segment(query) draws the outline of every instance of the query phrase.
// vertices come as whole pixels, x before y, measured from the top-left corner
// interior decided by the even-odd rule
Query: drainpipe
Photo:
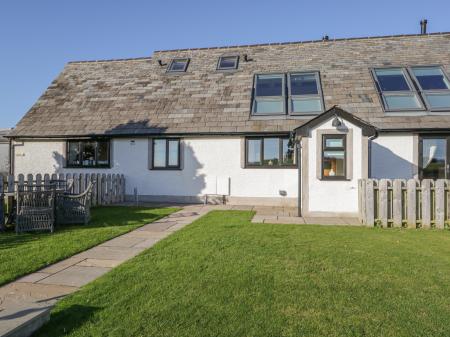
[[[302,183],[301,164],[301,139],[297,141],[297,158],[298,178],[298,189],[297,208],[297,212],[298,212],[297,216],[300,217],[302,216]]]
[[[11,138],[9,140],[9,156],[8,160],[9,164],[9,173],[10,175],[14,175],[14,167],[13,169],[14,164],[13,159],[14,155],[13,150],[14,152],[13,142]]]

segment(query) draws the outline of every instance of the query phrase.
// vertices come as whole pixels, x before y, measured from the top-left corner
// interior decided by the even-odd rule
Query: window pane
[[[256,96],[283,96],[283,75],[275,74],[277,75],[258,75],[256,81]]]
[[[397,68],[395,69],[376,69],[375,71],[381,91],[410,91],[409,86],[404,76],[403,69]]]
[[[165,167],[166,165],[166,140],[164,139],[155,139],[154,141],[153,156],[153,166],[156,167]]]
[[[436,109],[443,108],[450,108],[450,93],[445,93],[447,94],[425,94],[426,97],[431,107]]]
[[[260,114],[265,114],[284,113],[284,101],[282,100],[255,100],[254,103],[254,112]]]
[[[447,148],[446,143],[446,139],[441,139],[437,138],[435,139],[423,139],[422,144],[422,163],[421,163],[423,178],[436,179],[445,179],[446,158]]]
[[[266,165],[271,166],[278,165],[279,163],[279,138],[265,138],[263,139],[264,143],[263,164]]]
[[[420,108],[420,104],[415,94],[411,94],[413,95],[385,95],[384,97],[388,110],[409,109]]]
[[[94,166],[95,164],[95,151],[96,143],[94,142],[82,142],[82,166]]]
[[[237,57],[233,56],[229,56],[231,57],[221,57],[219,63],[219,69],[235,69],[237,64]]]
[[[318,95],[318,87],[316,82],[316,78],[315,74],[290,74],[291,90],[291,95]]]
[[[248,139],[247,142],[247,163],[251,165],[260,165],[261,163],[261,140],[259,139]]]
[[[171,63],[169,71],[184,71],[187,63],[187,59],[183,59],[181,60],[173,60]]]
[[[283,164],[286,165],[293,165],[294,163],[294,146],[293,142],[288,139],[282,139],[282,143],[283,158],[282,156]]]
[[[97,147],[97,164],[100,165],[108,165],[109,161],[109,148],[108,144],[110,144],[106,141],[99,141]]]
[[[169,166],[177,166],[179,165],[178,161],[179,147],[179,141],[177,140],[169,140],[168,143],[169,159],[168,157],[169,162]]]
[[[345,151],[324,151],[323,156],[323,177],[331,177],[336,176],[343,177],[345,174]]]
[[[413,72],[417,79],[420,85],[423,90],[433,90],[446,89],[450,89],[450,86],[441,69],[437,67],[425,67],[421,68],[413,68]]]
[[[68,145],[68,165],[80,165],[81,163],[80,159],[79,146],[79,142],[69,142]]]
[[[312,98],[310,99],[292,99],[292,104],[291,106],[292,112],[302,113],[313,112],[318,112],[322,111],[322,107],[320,98]]]
[[[344,147],[343,140],[343,138],[326,138],[325,141],[325,147],[330,148],[340,148]]]

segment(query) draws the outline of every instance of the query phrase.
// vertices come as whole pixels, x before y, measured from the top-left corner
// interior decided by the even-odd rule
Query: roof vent
[[[421,31],[421,35],[423,35],[427,34],[427,19],[424,19],[420,21]]]

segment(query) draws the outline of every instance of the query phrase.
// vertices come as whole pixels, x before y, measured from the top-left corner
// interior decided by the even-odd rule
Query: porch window
[[[449,179],[449,146],[450,137],[425,136],[420,138],[420,148],[419,158],[420,178],[423,179]]]
[[[295,150],[293,142],[289,137],[251,137],[246,139],[246,167],[278,168],[295,166],[295,159],[294,152]]]
[[[450,83],[448,79],[441,68],[436,66],[430,66],[428,67],[413,67],[412,71],[426,104],[430,110],[448,110],[450,107]]]
[[[110,140],[84,140],[80,141],[76,140],[67,141],[67,152],[66,156],[67,160],[67,167],[74,168],[78,167],[99,168],[106,168],[110,167]]]
[[[409,79],[405,69],[403,68],[380,68],[374,70],[374,77],[386,111],[392,111],[423,110],[423,106],[414,87]]]
[[[168,69],[167,67],[167,72],[185,72],[187,69],[190,59],[188,58],[184,58],[180,59],[173,59],[169,65]]]
[[[164,138],[159,139],[152,139],[152,163],[151,168],[156,170],[161,169],[180,169],[180,139]]]
[[[230,70],[237,69],[239,60],[239,56],[223,56],[219,58],[219,59],[217,67],[217,70]]]
[[[346,178],[346,139],[345,135],[323,135],[322,140],[322,179],[327,180],[340,180]]]
[[[254,83],[254,97],[252,109],[252,113],[255,115],[276,115],[285,114],[285,78],[284,74],[266,74],[264,75],[256,75]]]
[[[308,73],[289,73],[289,112],[292,114],[316,114],[323,111],[323,104],[319,76],[319,72],[312,72]]]

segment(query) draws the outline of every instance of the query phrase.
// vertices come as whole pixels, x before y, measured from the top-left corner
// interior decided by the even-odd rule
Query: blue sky
[[[165,1],[111,0],[107,1],[93,0],[42,0],[36,1],[0,0],[0,127],[13,127],[39,97],[68,61],[150,56],[153,50],[196,47],[319,39],[326,34],[332,38],[419,33],[419,20],[426,17],[429,21],[429,32],[450,31],[448,16],[450,9],[450,0],[388,0],[367,1],[363,0],[305,1],[263,0],[253,1],[177,0]]]

